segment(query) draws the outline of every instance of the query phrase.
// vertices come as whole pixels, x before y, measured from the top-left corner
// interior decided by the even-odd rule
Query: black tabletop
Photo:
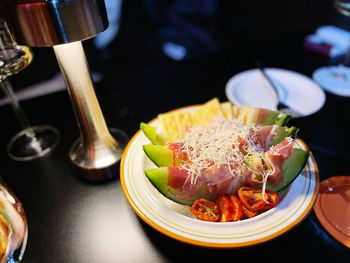
[[[61,142],[51,155],[41,159],[25,162],[12,161],[7,155],[6,147],[11,137],[21,129],[9,105],[0,107],[0,175],[22,202],[28,221],[29,235],[23,262],[181,262],[191,257],[201,262],[217,262],[228,259],[234,261],[283,260],[349,262],[350,250],[331,237],[321,225],[312,211],[301,224],[276,239],[260,245],[248,248],[220,250],[197,247],[174,240],[158,232],[141,220],[129,205],[122,191],[119,176],[109,181],[93,183],[82,180],[75,172],[68,156],[69,147],[80,136],[68,93],[64,90],[56,93],[22,101],[21,104],[32,124],[50,124],[61,132]],[[195,21],[208,28],[216,24],[215,45],[194,45],[193,56],[179,62],[164,55],[158,45],[166,36],[162,35],[161,24],[153,13],[156,1],[140,1],[140,7],[124,3],[120,31],[116,39],[104,50],[96,50],[91,40],[83,42],[92,71],[101,74],[102,79],[94,85],[108,127],[123,129],[130,138],[138,129],[141,121],[147,122],[156,117],[158,113],[188,105],[203,103],[214,97],[226,102],[225,85],[230,77],[240,72],[254,67],[254,59],[260,59],[266,67],[286,68],[310,76],[317,67],[329,64],[328,58],[305,49],[302,43],[305,36],[324,23],[344,25],[339,15],[333,12],[327,1],[316,8],[301,3],[290,6],[286,16],[271,11],[268,19],[257,10],[250,17],[248,12],[241,13],[231,6],[219,8],[219,18],[214,21]],[[349,174],[350,147],[348,117],[350,110],[350,99],[326,93],[326,102],[321,110],[309,116],[291,120],[290,124],[300,128],[299,136],[305,141],[315,156],[320,172],[320,180],[337,175]],[[51,48],[33,48],[35,58],[31,66],[11,79],[16,90],[53,77],[59,70]],[[271,5],[264,6],[260,4],[259,8],[265,12],[274,10]],[[311,9],[316,13],[312,19],[307,14]],[[234,19],[230,17],[231,12],[237,15]],[[279,24],[274,19],[283,19]]]

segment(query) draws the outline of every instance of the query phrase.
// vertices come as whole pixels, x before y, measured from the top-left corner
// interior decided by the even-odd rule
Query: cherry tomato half
[[[235,208],[233,204],[228,196],[223,194],[218,194],[215,201],[216,202],[221,212],[221,215],[220,222],[226,222],[233,221],[235,210]]]
[[[238,191],[238,195],[239,199],[245,207],[254,212],[255,211],[261,210],[266,204],[266,203],[263,198],[262,194],[262,190],[250,187],[241,187]],[[266,193],[264,195],[266,201],[268,197]]]
[[[216,203],[209,200],[203,198],[199,198],[194,202],[190,208],[190,210],[194,216],[201,220],[215,222],[219,220],[220,216],[220,210],[217,204]]]
[[[235,211],[233,219],[233,221],[237,221],[241,219],[243,211],[242,209],[242,205],[238,198],[232,194],[229,194],[228,196],[235,207]]]
[[[243,205],[242,206],[242,210],[243,214],[242,217],[245,218],[250,218],[254,217],[260,213],[257,211],[251,211]]]
[[[265,190],[265,194],[266,193],[268,197],[267,199],[268,203],[266,204],[265,205],[262,209],[263,210],[268,210],[276,206],[279,202],[279,198],[278,193],[273,191],[267,190]]]
[[[233,195],[229,194],[227,195],[223,194],[219,194],[216,199],[216,203],[217,203],[221,212],[221,215],[220,222],[239,221],[242,215],[242,206],[238,198]]]

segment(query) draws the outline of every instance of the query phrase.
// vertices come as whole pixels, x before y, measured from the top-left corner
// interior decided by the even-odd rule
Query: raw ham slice
[[[182,167],[176,166],[172,166],[174,167],[168,167],[168,181],[167,185],[171,187],[176,190],[181,190],[186,181],[188,177],[188,173],[187,170],[180,168]]]
[[[188,160],[187,153],[182,150],[183,144],[182,142],[170,142],[166,144],[167,148],[168,148],[173,151],[173,166],[177,166],[177,162],[181,160],[183,162]]]
[[[258,175],[252,172],[251,172],[244,177],[243,186],[251,187],[255,187],[261,185],[263,183],[262,178],[262,176],[258,176]]]
[[[219,194],[237,193],[238,189],[242,186],[242,180],[240,176],[235,176],[237,177],[232,177],[229,179],[220,183],[221,184],[208,184],[208,187],[209,193],[215,196]]]
[[[267,181],[272,184],[278,185],[282,183],[284,178],[282,168],[283,162],[289,158],[293,149],[293,141],[294,140],[289,137],[283,141],[275,146],[270,148],[265,154],[272,168],[271,172],[268,175]]]
[[[242,184],[243,178],[243,172],[248,173],[247,169],[241,165],[235,164],[234,166],[229,168],[227,165],[222,165],[219,167],[213,167],[207,171],[205,173],[208,179],[210,179],[206,182],[209,188],[209,192],[214,195],[220,194],[235,193],[237,192],[239,188]]]
[[[169,167],[168,186],[179,191],[176,197],[180,200],[188,200],[197,197],[203,189],[213,196],[230,193],[235,194],[241,186],[258,187],[267,181],[277,185],[283,182],[283,173],[282,164],[290,157],[293,147],[293,139],[288,138],[275,146],[269,149],[271,142],[278,132],[279,126],[275,125],[255,128],[249,128],[241,131],[237,137],[232,137],[226,131],[208,130],[212,137],[210,142],[207,142],[208,138],[199,137],[206,140],[200,144],[197,140],[188,144],[186,149],[185,142],[172,142],[167,144],[168,148],[173,150],[173,163],[174,167]],[[265,158],[270,168],[265,167],[263,159],[260,171],[253,170],[245,164],[244,158],[253,152],[257,152],[262,155],[265,153]],[[233,145],[222,140],[227,138],[226,137],[231,139]],[[202,149],[206,149],[207,152],[202,156]],[[231,154],[229,160],[225,159],[228,154]],[[226,124],[218,121],[217,125],[221,125]],[[199,136],[202,136],[202,131],[199,131]],[[194,163],[196,164],[195,168],[191,167]],[[234,150],[239,151],[232,151],[232,145]]]
[[[211,167],[203,171],[199,177],[195,177],[194,181],[191,181],[191,177],[185,169],[181,169],[181,172],[175,169],[178,167],[171,167],[171,170],[169,169],[168,185],[180,190],[177,196],[178,200],[183,200],[190,199],[196,197],[198,190],[203,186],[207,188],[209,194],[215,196],[218,194],[223,194],[236,192],[242,184],[242,179],[241,174],[237,170],[237,175],[233,176],[227,166],[223,165],[219,167]],[[183,185],[179,188],[180,183]]]
[[[278,125],[274,125],[272,126],[265,126],[261,127],[256,133],[257,141],[266,151],[268,149],[272,141],[278,130],[279,126]]]
[[[268,116],[270,115],[271,111],[266,109],[260,108],[258,108],[257,111],[257,115],[256,124],[258,125],[264,123]]]
[[[196,197],[198,189],[204,186],[208,188],[209,194],[215,196],[218,194],[236,193],[241,186],[260,186],[263,182],[262,177],[254,173],[244,166],[239,164],[234,164],[232,168],[226,165],[216,166],[212,166],[202,172],[201,175],[196,177],[191,182],[191,177],[186,169],[179,167],[169,167],[168,186],[180,191],[176,197],[180,200],[184,200]],[[285,160],[289,158],[293,149],[293,139],[287,137],[285,140],[268,150],[265,154],[272,169],[266,171],[267,179],[271,184],[280,185],[283,181],[283,173],[282,166]]]
[[[181,169],[183,172],[177,172],[172,179],[168,178],[168,184],[173,187],[177,189],[181,189],[177,196],[181,200],[190,199],[196,196],[198,189],[204,185],[208,190],[209,194],[215,196],[219,194],[227,194],[229,193],[236,194],[238,190],[241,186],[256,186],[262,184],[262,179],[258,180],[254,174],[248,168],[238,164],[231,168],[231,172],[227,165],[222,165],[218,167],[214,166],[207,169],[202,172],[200,176],[196,177],[195,181],[191,183],[190,177],[185,169]],[[177,167],[171,167],[173,173]],[[178,188],[180,184],[183,184],[181,188]],[[234,175],[231,174],[233,170]],[[183,180],[185,176],[187,179]]]

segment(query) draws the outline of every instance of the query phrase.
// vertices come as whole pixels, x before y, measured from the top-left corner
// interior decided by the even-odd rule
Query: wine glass
[[[27,222],[25,214],[22,203],[20,201],[12,191],[8,187],[0,176],[0,262],[11,262],[16,263],[21,261],[25,250],[28,236],[28,229]]]
[[[13,137],[8,144],[7,151],[10,157],[15,160],[22,161],[32,160],[41,157],[45,156],[51,152],[58,144],[60,135],[57,129],[51,126],[47,125],[31,126],[18,101],[11,85],[8,79],[9,76],[16,74],[27,67],[31,63],[33,56],[28,46],[19,46],[13,39],[5,22],[0,19],[0,86],[3,91],[10,99],[12,108],[22,127],[22,130]]]
[[[345,55],[343,62],[338,65],[327,66],[316,69],[313,75],[314,80],[321,86],[325,89],[329,91],[338,95],[346,96],[350,96],[350,88],[349,90],[350,84],[350,39],[348,39]],[[350,17],[350,0],[334,0],[334,5],[337,10],[342,14],[346,16]]]

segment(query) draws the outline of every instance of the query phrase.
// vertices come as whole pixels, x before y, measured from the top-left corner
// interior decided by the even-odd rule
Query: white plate
[[[141,131],[138,131],[129,142],[123,156],[120,172],[121,184],[125,195],[129,203],[136,213],[148,224],[160,232],[170,237],[183,242],[199,246],[219,248],[233,248],[250,246],[276,238],[299,224],[311,211],[318,192],[319,178],[316,162],[311,155],[303,172],[296,178],[292,184],[280,193],[280,202],[277,207],[253,218],[236,222],[216,223],[201,221],[192,216],[188,207],[171,201],[158,192],[145,176],[144,170],[155,167],[142,151],[142,145],[150,143]],[[161,131],[159,119],[156,119],[149,123]],[[303,149],[308,148],[301,140],[297,140],[297,144]],[[187,107],[178,110],[192,110],[196,107]]]
[[[350,68],[348,68],[341,66],[336,66],[322,67],[314,71],[313,75],[313,79],[323,88],[327,91],[334,94],[342,96],[350,97]],[[339,79],[336,78],[337,72],[341,73],[340,74]]]
[[[267,68],[266,72],[274,82],[281,95],[281,102],[305,116],[311,115],[321,109],[325,102],[325,93],[313,80],[299,73],[292,71],[283,69],[271,68]],[[276,97],[272,92],[272,90],[260,72],[256,69],[252,69],[240,73],[234,76],[227,82],[225,90],[227,98],[234,104],[238,106],[244,106],[265,108],[273,110],[276,109]]]

